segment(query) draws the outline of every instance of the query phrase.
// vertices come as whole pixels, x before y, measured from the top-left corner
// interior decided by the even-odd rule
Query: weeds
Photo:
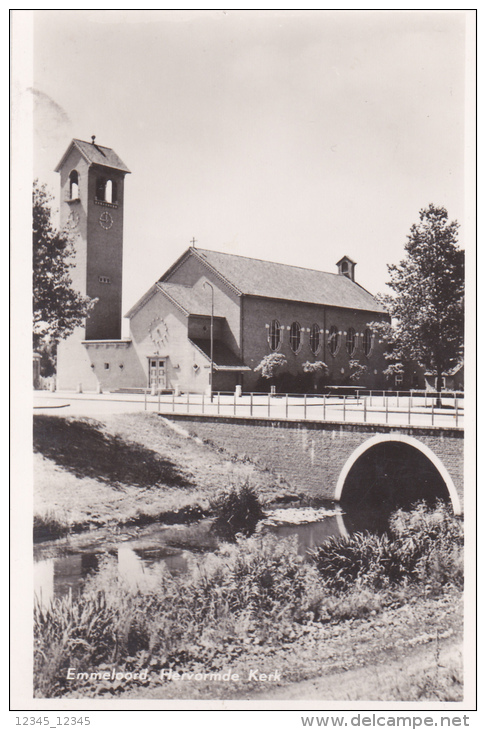
[[[50,511],[42,515],[35,515],[33,522],[33,537],[34,541],[40,541],[52,539],[57,539],[66,536],[70,531],[70,526],[65,519],[63,519],[51,511]]]
[[[342,591],[356,583],[376,589],[381,589],[402,583],[423,583],[436,590],[448,582],[462,588],[463,574],[463,526],[461,521],[440,501],[433,508],[420,501],[409,513],[399,509],[390,519],[390,534],[378,535],[367,533],[356,533],[348,537],[332,538],[314,551],[313,557],[318,570],[331,590]]]
[[[462,543],[462,526],[442,505],[431,510],[419,504],[413,514],[397,513],[392,520],[392,535],[380,537],[360,534],[347,538],[334,539],[316,551],[313,562],[306,561],[298,554],[296,538],[283,540],[271,535],[236,538],[234,543],[223,543],[216,552],[190,559],[188,573],[174,576],[164,569],[158,581],[136,589],[124,584],[119,575],[116,561],[107,558],[98,573],[88,578],[80,597],[55,599],[47,609],[36,605],[34,617],[36,697],[52,697],[75,693],[112,692],[112,685],[83,686],[83,680],[67,681],[67,668],[88,672],[114,667],[121,671],[133,671],[146,667],[155,673],[164,668],[221,670],[237,657],[245,656],[249,644],[275,648],[290,640],[296,640],[314,623],[333,623],[378,613],[383,607],[408,602],[422,580],[435,581],[436,591],[447,582],[460,585],[460,550]],[[238,501],[233,497],[225,502],[225,519],[240,515]],[[254,515],[255,503],[247,489],[242,514]],[[445,579],[444,568],[453,561],[457,571]],[[423,678],[430,695],[433,676]]]
[[[234,540],[238,533],[248,536],[253,533],[259,520],[265,515],[255,490],[246,482],[240,489],[234,488],[221,496],[210,505],[215,516],[213,527],[217,534],[226,539]]]

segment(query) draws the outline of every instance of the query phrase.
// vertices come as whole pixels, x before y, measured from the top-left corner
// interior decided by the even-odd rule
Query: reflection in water
[[[119,575],[133,588],[147,589],[157,586],[166,570],[174,574],[187,571],[189,554],[200,551],[206,552],[217,549],[218,543],[211,531],[211,520],[204,520],[197,524],[169,528],[159,525],[152,525],[136,531],[121,533],[115,540],[107,534],[100,534],[61,539],[54,544],[36,546],[34,553],[34,571],[35,593],[42,605],[47,605],[54,596],[63,596],[70,592],[74,595],[78,594],[86,577],[98,569],[102,557],[110,554],[117,557]],[[358,515],[337,510],[316,522],[296,524],[262,525],[262,531],[284,538],[296,536],[298,541],[298,551],[301,556],[321,545],[331,536],[347,535],[359,530],[382,531],[386,529],[388,515],[378,515],[376,511],[366,513],[362,509]]]
[[[34,565],[34,584],[35,594],[43,605],[47,604],[53,597],[66,595],[71,591],[77,593],[80,585],[87,576],[99,568],[99,556],[95,553],[87,552],[60,556],[38,561]]]
[[[329,516],[318,522],[295,525],[289,524],[273,526],[268,527],[266,531],[283,538],[297,536],[298,540],[298,553],[303,556],[309,551],[322,545],[329,537],[333,536],[348,535],[347,531],[340,513]]]

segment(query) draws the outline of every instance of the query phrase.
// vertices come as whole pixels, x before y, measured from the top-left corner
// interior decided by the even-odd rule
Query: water
[[[187,571],[189,555],[216,551],[220,542],[211,527],[213,520],[206,519],[194,524],[169,526],[155,524],[142,528],[126,528],[115,534],[105,529],[36,545],[34,549],[34,588],[36,596],[43,605],[47,605],[53,597],[66,595],[71,592],[75,595],[79,592],[85,578],[98,570],[103,559],[109,556],[117,559],[118,573],[129,585],[142,588],[157,584],[166,569],[175,574]],[[370,518],[362,513],[358,516],[342,510],[334,505],[324,510],[293,509],[277,510],[269,514],[267,520],[259,525],[258,531],[271,533],[283,538],[296,536],[299,554],[303,555],[322,544],[331,536],[347,535],[358,529],[367,529],[363,525],[370,522]]]

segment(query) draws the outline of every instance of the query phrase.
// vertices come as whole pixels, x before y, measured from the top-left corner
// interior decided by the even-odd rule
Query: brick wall
[[[398,441],[403,435],[414,439],[430,449],[440,460],[450,476],[462,503],[464,486],[463,471],[463,432],[459,429],[452,429],[409,427],[401,429],[360,424],[340,424],[342,423],[233,418],[171,414],[166,417],[179,423],[190,432],[223,448],[230,454],[248,458],[284,478],[295,492],[333,499],[340,474],[347,460],[357,448],[377,434],[396,435]]]
[[[367,358],[363,350],[363,334],[367,326],[371,321],[383,319],[384,315],[364,311],[296,302],[291,302],[253,297],[243,297],[243,356],[245,363],[255,369],[263,357],[271,352],[268,341],[269,325],[275,318],[283,328],[281,332],[281,341],[278,352],[284,355],[287,361],[284,370],[293,375],[303,376],[303,362],[321,360],[328,366],[327,379],[334,384],[348,384],[351,371],[349,364],[350,360],[357,360],[368,368],[368,372],[360,379],[359,384],[371,389],[378,389],[384,387],[383,371],[387,365],[383,357],[383,346],[375,336],[371,353]],[[301,346],[295,354],[290,347],[290,327],[293,322],[298,322],[301,327]],[[330,330],[333,325],[340,331],[338,349],[334,356],[330,352],[326,330]],[[310,330],[315,323],[321,329],[319,350],[315,356],[310,349]],[[351,326],[355,329],[357,336],[355,351],[351,357],[346,348],[346,332]],[[249,391],[254,388],[260,375],[254,372],[244,374],[244,390]]]

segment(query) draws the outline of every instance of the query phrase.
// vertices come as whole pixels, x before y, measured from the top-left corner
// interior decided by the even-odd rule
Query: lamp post
[[[207,281],[203,283],[203,287],[209,286],[211,289],[211,308],[210,331],[210,377],[209,381],[210,385],[210,401],[212,404],[213,398],[213,359],[214,337],[214,332],[213,328],[214,320],[214,290],[213,285]]]

